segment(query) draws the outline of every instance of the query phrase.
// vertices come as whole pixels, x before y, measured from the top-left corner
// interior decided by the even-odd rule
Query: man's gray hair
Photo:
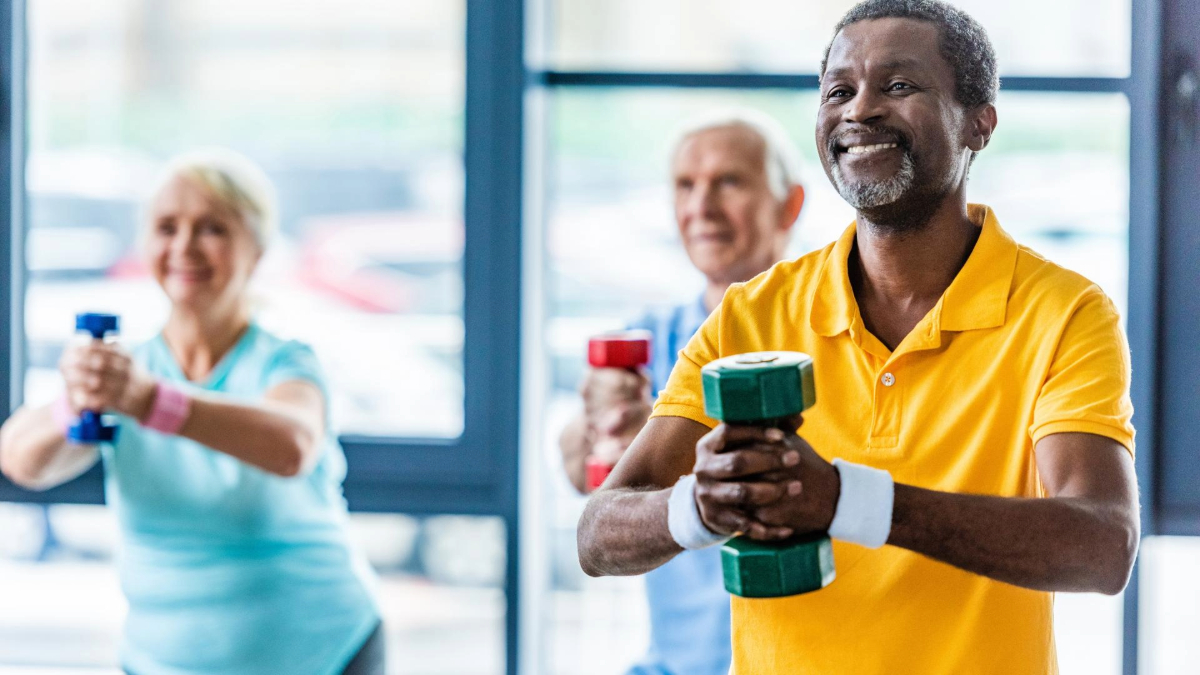
[[[967,13],[940,0],[864,0],[849,10],[836,25],[833,32],[834,39],[844,27],[861,21],[888,18],[906,18],[930,22],[938,27],[941,35],[940,51],[955,73],[957,100],[968,109],[982,104],[995,102],[1000,85],[994,48],[984,28]],[[823,78],[833,39],[825,48],[819,72]]]
[[[701,132],[732,127],[741,127],[752,131],[763,141],[765,152],[763,159],[769,186],[773,195],[782,202],[787,198],[793,187],[801,184],[799,153],[783,126],[773,117],[752,108],[732,107],[707,111],[684,121],[676,131],[670,149],[670,156],[673,160],[685,140]]]

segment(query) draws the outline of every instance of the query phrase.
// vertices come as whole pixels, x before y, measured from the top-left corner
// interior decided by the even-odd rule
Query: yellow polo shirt
[[[796,350],[813,356],[818,402],[806,414],[800,433],[826,460],[836,457],[888,470],[898,482],[943,491],[1018,497],[1043,497],[1033,447],[1043,436],[1065,432],[1085,432],[1113,438],[1133,452],[1128,348],[1113,304],[1096,285],[1019,245],[1002,230],[989,207],[971,205],[969,215],[983,229],[969,259],[933,309],[892,352],[865,329],[848,279],[847,260],[856,238],[853,223],[837,242],[799,259],[780,263],[748,283],[731,286],[721,305],[683,350],[653,416],[677,416],[716,426],[703,412],[700,368],[723,356],[762,350]],[[1037,674],[1058,672],[1052,625],[1052,594],[1009,586],[889,545],[874,550],[834,541],[836,581],[821,591],[781,599],[732,599],[734,670],[735,674]]]

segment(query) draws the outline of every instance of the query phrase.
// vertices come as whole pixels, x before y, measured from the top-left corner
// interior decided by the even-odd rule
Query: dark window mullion
[[[574,71],[540,70],[529,73],[530,85],[549,87],[646,87],[685,88],[812,90],[819,88],[819,76],[814,73],[786,74],[721,72],[713,73],[608,71]],[[1130,86],[1130,78],[1092,77],[1059,77],[1013,76],[1002,78],[1002,90],[1007,91],[1094,93],[1126,92]]]

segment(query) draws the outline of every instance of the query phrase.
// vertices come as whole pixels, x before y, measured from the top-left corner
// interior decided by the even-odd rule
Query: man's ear
[[[797,184],[790,187],[787,197],[782,205],[782,219],[781,226],[784,231],[788,231],[793,227],[801,212],[805,199],[805,192],[802,185]]]
[[[966,128],[967,133],[966,146],[974,152],[980,152],[988,145],[998,123],[997,112],[993,104],[987,103],[968,111],[968,118]]]

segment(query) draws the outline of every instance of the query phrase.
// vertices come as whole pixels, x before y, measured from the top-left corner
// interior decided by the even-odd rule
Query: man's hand
[[[781,498],[772,504],[764,505],[752,511],[753,518],[764,525],[788,528],[796,534],[804,534],[827,531],[834,517],[840,493],[840,478],[836,468],[817,454],[805,440],[796,434],[787,434],[781,443],[787,453],[795,453],[800,459],[792,472],[798,479],[788,483],[789,488]]]
[[[588,456],[595,456],[604,463],[615,466],[648,420],[652,407],[649,378],[645,372],[614,368],[597,368],[588,370],[579,390],[584,402],[584,411],[571,420],[562,432],[559,441],[566,473],[573,486],[581,493],[588,492],[586,465]]]
[[[823,459],[798,435],[775,429],[721,424],[697,443],[695,473],[697,478],[696,499],[702,519],[710,530],[723,534],[744,534],[754,539],[777,540],[800,534],[826,531],[833,518],[839,493],[840,482],[835,468]]]
[[[612,466],[616,464],[644,425],[649,416],[651,408],[647,402],[622,402],[609,409],[594,422],[588,424],[588,439],[591,444],[591,455],[608,465]]]
[[[585,413],[588,417],[590,425],[598,428],[605,423],[604,418],[615,409],[643,407],[648,412],[652,399],[648,374],[641,370],[632,370],[621,368],[593,368],[588,370],[580,387],[580,393],[583,399]],[[639,430],[645,421],[644,417],[637,426]]]
[[[652,409],[649,378],[644,371],[619,368],[595,368],[589,370],[580,388],[584,403],[584,412],[586,420],[586,441],[591,447],[590,453],[608,465],[615,465],[646,422]]]
[[[720,424],[697,442],[694,472],[696,479],[696,501],[703,523],[713,532],[726,535],[745,534],[755,539],[774,540],[787,538],[794,533],[790,527],[772,526],[756,521],[750,514],[756,509],[773,505],[790,492],[800,492],[800,484],[794,471],[801,460],[799,454],[784,445],[785,432],[778,429]]]

